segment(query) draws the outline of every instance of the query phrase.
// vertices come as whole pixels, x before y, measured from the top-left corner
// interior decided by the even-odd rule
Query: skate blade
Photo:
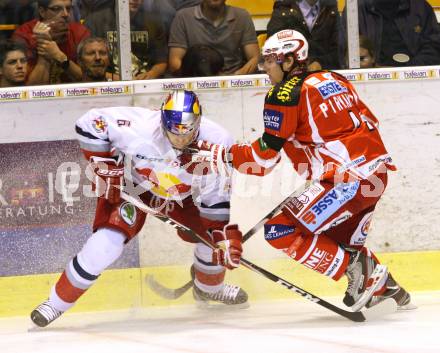
[[[205,310],[209,310],[216,311],[214,310],[222,311],[226,311],[241,310],[249,308],[250,306],[249,302],[247,302],[239,304],[228,304],[218,303],[207,301],[196,301],[196,306],[198,309]]]
[[[373,320],[386,315],[393,313],[397,311],[397,304],[395,300],[391,298],[388,298],[373,306],[367,309],[362,311],[362,313],[367,321]]]
[[[397,310],[400,311],[409,311],[414,310],[418,308],[415,304],[411,303],[408,303],[408,304],[400,306],[398,306]]]

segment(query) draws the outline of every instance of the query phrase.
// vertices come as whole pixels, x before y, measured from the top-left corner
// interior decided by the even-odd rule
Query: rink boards
[[[168,266],[121,269],[114,269],[104,272],[96,283],[77,303],[71,312],[92,311],[102,311],[155,306],[162,306],[183,305],[193,303],[191,289],[178,300],[166,300],[155,294],[145,283],[145,276],[151,275],[162,284],[170,288],[178,288],[190,279],[188,265]],[[436,251],[421,252],[379,254],[379,258],[388,265],[394,276],[399,279],[400,284],[410,292],[440,290],[440,277],[437,272],[440,265],[440,252]],[[38,275],[7,277],[0,278],[0,316],[13,316],[28,315],[33,308],[47,296],[53,283],[57,280],[59,274]],[[291,260],[277,259],[254,262],[294,284],[318,296],[336,296],[333,300],[337,305],[343,304],[340,301],[346,288],[346,280],[335,282],[293,263]],[[227,281],[239,284],[248,292],[251,301],[279,300],[283,299],[304,300],[294,293],[244,268],[241,268],[227,273]]]
[[[264,75],[255,76],[152,81],[37,87],[9,90],[0,88],[0,288],[0,316],[25,314],[36,304],[46,297],[50,287],[67,262],[80,248],[90,233],[94,201],[83,194],[85,164],[81,159],[73,129],[75,120],[92,107],[131,105],[159,108],[164,95],[172,88],[194,89],[199,92],[205,115],[227,127],[238,141],[252,140],[258,137],[262,129],[261,113],[264,96],[269,84]],[[356,86],[360,95],[378,117],[385,142],[399,169],[391,175],[388,188],[377,209],[368,242],[369,247],[380,253],[404,285],[413,290],[439,289],[439,262],[440,237],[437,224],[440,211],[439,193],[435,191],[440,173],[438,150],[440,136],[439,67],[343,72]],[[172,288],[181,285],[189,278],[188,265],[191,261],[192,247],[184,243],[165,225],[150,218],[139,239],[130,243],[123,256],[98,282],[80,302],[75,310],[101,310],[139,306],[178,304],[192,301],[188,294],[175,302],[162,301],[143,285],[143,276],[150,272]],[[232,202],[232,220],[239,223],[245,231],[292,191],[294,185],[289,167],[281,164],[271,176],[260,178],[239,176],[234,181],[234,194]],[[260,232],[245,245],[246,257],[295,283],[300,279],[305,288],[323,295],[342,293],[344,284],[322,286],[322,279],[284,259],[266,244]],[[252,299],[284,298],[294,295],[243,269],[231,274],[229,278],[246,287]]]

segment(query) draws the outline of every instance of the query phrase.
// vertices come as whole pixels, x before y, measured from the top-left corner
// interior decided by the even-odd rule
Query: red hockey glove
[[[218,265],[222,265],[231,270],[239,266],[242,253],[242,232],[238,228],[238,224],[227,224],[223,230],[212,230],[212,236],[214,241],[220,248],[213,250],[213,263]]]
[[[95,175],[95,179],[92,186],[92,189],[98,197],[103,197],[113,204],[119,203],[121,199],[120,196],[121,191],[124,185],[124,166],[121,161],[110,158],[104,158],[92,156],[90,159],[93,169]]]
[[[231,157],[227,147],[220,144],[214,144],[207,141],[200,140],[193,143],[183,152],[182,156],[186,162],[186,167],[189,172],[194,174],[201,175],[207,174],[211,172],[225,176],[230,176],[232,168],[231,161]]]

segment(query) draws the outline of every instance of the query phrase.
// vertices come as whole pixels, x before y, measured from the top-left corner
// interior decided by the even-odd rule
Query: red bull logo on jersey
[[[100,133],[104,133],[105,132],[107,127],[107,123],[105,121],[102,117],[97,117],[99,118],[95,118],[92,125],[96,132]]]
[[[327,99],[335,95],[348,92],[347,88],[343,86],[336,81],[334,80],[330,80],[332,81],[325,81],[317,85],[316,86],[316,87],[320,93],[323,99]]]
[[[263,113],[264,122],[265,128],[277,131],[280,131],[282,122],[283,122],[283,113],[281,112],[269,109],[265,109]]]
[[[320,198],[310,207],[310,211],[304,214],[300,221],[304,226],[312,232],[314,232],[320,227],[346,203],[355,197],[360,185],[359,181],[349,183],[342,183],[338,184],[326,194]]]
[[[170,173],[156,172],[154,170],[147,168],[137,169],[137,172],[150,182],[151,182],[152,186],[150,189],[151,192],[156,195],[166,199],[171,198],[175,198],[182,194],[185,194],[191,191],[191,185],[188,185],[183,182],[176,176]]]

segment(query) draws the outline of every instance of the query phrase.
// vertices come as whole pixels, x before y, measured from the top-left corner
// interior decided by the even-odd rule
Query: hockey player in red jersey
[[[50,293],[48,300],[39,305],[31,314],[32,321],[39,326],[46,326],[75,304],[82,294],[96,281],[100,274],[120,256],[126,243],[138,234],[145,222],[146,215],[137,208],[121,199],[120,189],[131,183],[142,190],[140,197],[143,202],[166,216],[179,222],[220,245],[219,249],[214,251],[182,231],[177,233],[183,240],[195,243],[193,271],[194,277],[193,295],[196,300],[204,303],[212,301],[230,305],[247,306],[247,293],[239,287],[224,283],[225,268],[233,269],[239,266],[242,249],[241,245],[242,235],[237,225],[229,224],[230,198],[230,179],[211,173],[202,165],[188,161],[182,152],[188,144],[201,139],[220,144],[232,145],[232,139],[228,132],[215,123],[201,116],[202,110],[195,92],[179,90],[169,94],[160,111],[134,107],[117,107],[91,110],[77,121],[76,130],[82,151],[94,170],[94,184],[98,197],[93,233],[81,250],[69,263]]]
[[[213,169],[226,171],[230,165],[245,174],[263,175],[271,170],[280,161],[280,151],[284,150],[296,171],[312,183],[301,196],[292,199],[281,212],[265,224],[265,239],[274,247],[283,251],[293,259],[305,266],[337,281],[345,274],[348,279],[348,285],[343,302],[357,310],[364,306],[369,307],[388,297],[393,297],[401,308],[410,308],[410,296],[385,270],[373,288],[367,281],[379,263],[375,255],[364,245],[374,210],[387,184],[387,171],[395,169],[381,139],[378,129],[378,120],[360,99],[352,85],[342,76],[334,72],[322,71],[308,72],[306,63],[308,55],[308,43],[302,34],[293,30],[283,30],[268,38],[262,49],[262,65],[273,85],[265,98],[263,117],[265,129],[262,137],[251,144],[238,144],[228,147],[201,142],[196,145],[201,154],[208,155]]]

